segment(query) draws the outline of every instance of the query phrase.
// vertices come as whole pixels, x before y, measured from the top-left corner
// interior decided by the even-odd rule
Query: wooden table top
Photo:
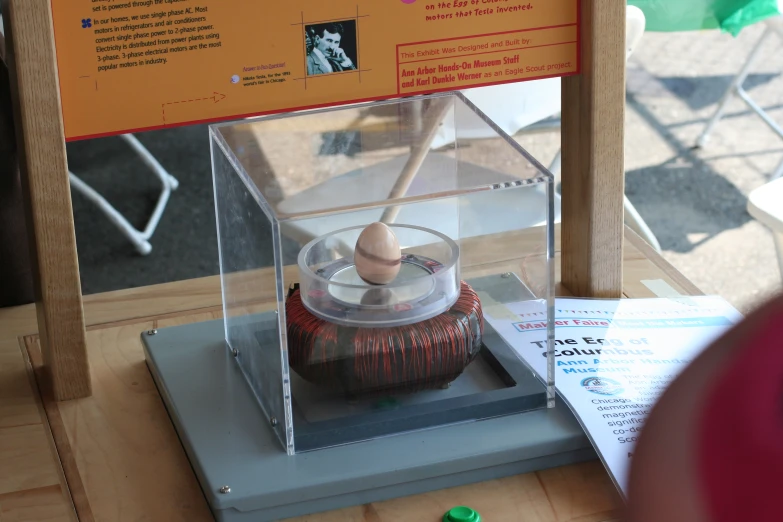
[[[115,521],[136,520],[197,522],[213,519],[147,368],[139,335],[146,330],[221,317],[220,282],[218,276],[194,280],[86,296],[84,304],[88,330],[88,345],[94,392],[89,398],[59,403],[52,400],[43,380],[34,306],[0,309],[0,522],[43,521]],[[440,521],[445,510],[463,503],[477,509],[487,521],[533,521],[609,522],[620,518],[622,502],[600,463],[595,461],[298,518],[297,522],[383,522],[395,520]],[[661,287],[686,296],[702,293],[632,232],[627,230],[624,253],[624,296],[631,298],[654,297]]]

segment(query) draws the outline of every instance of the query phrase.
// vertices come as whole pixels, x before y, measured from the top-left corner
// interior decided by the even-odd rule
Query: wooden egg
[[[386,284],[392,281],[400,271],[401,261],[401,251],[398,240],[392,230],[386,225],[378,221],[367,226],[360,235],[355,246],[354,261],[357,274],[366,282],[372,284]]]

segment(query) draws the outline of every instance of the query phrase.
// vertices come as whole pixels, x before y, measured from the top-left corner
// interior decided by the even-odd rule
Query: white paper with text
[[[557,392],[577,416],[623,496],[627,494],[627,474],[635,443],[651,407],[670,382],[711,342],[743,318],[732,306],[719,297],[690,297],[673,299],[625,299],[621,300],[557,299],[555,307],[555,371]],[[540,302],[527,301],[492,307],[485,311],[485,319],[541,377],[546,376],[546,325]]]

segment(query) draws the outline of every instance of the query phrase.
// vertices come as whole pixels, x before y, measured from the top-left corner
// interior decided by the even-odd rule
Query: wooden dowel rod
[[[412,183],[428,153],[439,128],[448,112],[454,105],[453,99],[449,97],[433,98],[423,118],[423,124],[424,128],[419,141],[411,147],[410,155],[389,195],[389,199],[395,199],[404,196]],[[387,207],[383,214],[380,221],[387,224],[394,222],[400,210],[399,206]]]

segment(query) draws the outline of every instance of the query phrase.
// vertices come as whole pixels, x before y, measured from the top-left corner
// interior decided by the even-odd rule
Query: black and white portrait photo
[[[305,26],[306,57],[307,75],[309,76],[354,70],[358,67],[357,58],[356,20],[346,20],[339,22],[331,22],[315,24]]]

